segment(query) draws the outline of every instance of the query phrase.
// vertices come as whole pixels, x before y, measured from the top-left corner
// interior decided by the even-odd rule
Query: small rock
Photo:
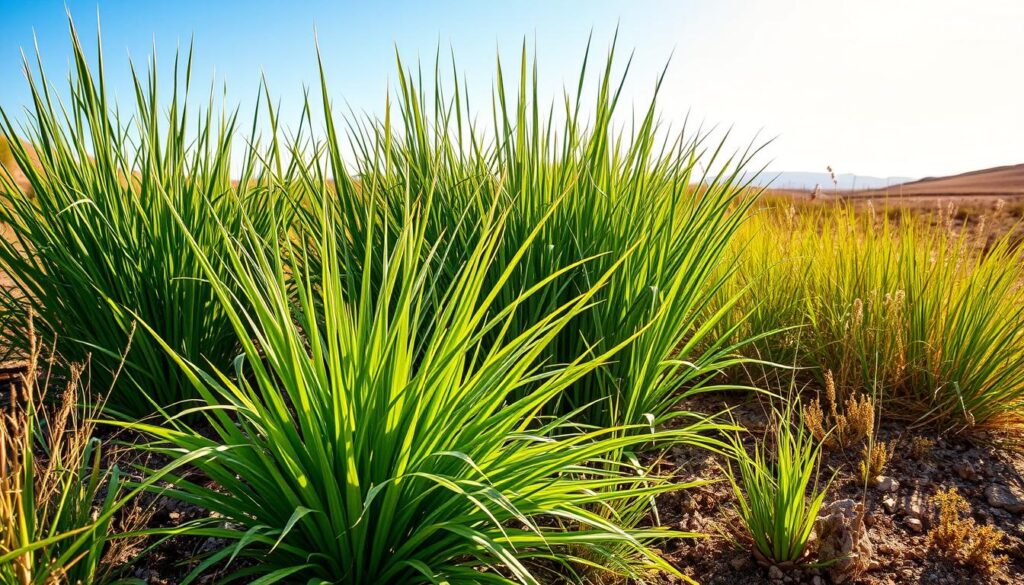
[[[968,481],[973,481],[977,479],[978,475],[974,466],[968,461],[960,461],[954,465],[954,471],[960,479]]]
[[[842,583],[855,580],[867,569],[868,561],[874,554],[874,548],[863,525],[858,521],[863,513],[863,506],[852,500],[841,500],[823,507],[816,521],[815,528],[818,539],[817,545],[818,553],[824,558],[840,559],[827,569],[833,583]]]
[[[991,506],[1005,510],[1012,513],[1017,513],[1024,512],[1024,501],[1006,486],[994,484],[987,487],[984,492],[987,502]]]
[[[921,491],[915,491],[910,494],[901,500],[901,507],[906,515],[926,521],[927,517],[927,498]]]
[[[781,581],[784,577],[783,573],[779,567],[772,565],[769,569],[768,574],[770,579],[777,581]]]
[[[907,517],[905,521],[905,525],[911,532],[916,533],[921,533],[923,530],[923,525],[920,519],[913,517]]]
[[[858,502],[850,498],[845,498],[847,499],[838,500],[827,505],[831,512],[839,512],[847,515],[855,513],[858,506]]]
[[[873,482],[873,486],[878,490],[884,493],[888,493],[895,492],[899,486],[899,482],[892,477],[884,476],[877,476]]]
[[[823,579],[819,576],[815,575],[812,579],[812,585],[824,585]]]
[[[896,508],[897,499],[893,496],[889,495],[882,499],[882,504],[887,513],[892,514]]]
[[[214,551],[218,549],[224,545],[224,540],[219,538],[209,537],[203,541],[199,549],[201,553],[206,553]]]
[[[169,519],[173,521],[175,521],[179,520],[181,516],[180,512],[176,511],[173,511],[168,514]]]
[[[736,557],[729,561],[730,566],[736,571],[740,571],[747,567],[749,563],[749,557],[745,555]]]

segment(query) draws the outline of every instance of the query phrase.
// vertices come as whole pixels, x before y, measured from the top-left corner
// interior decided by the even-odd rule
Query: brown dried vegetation
[[[956,488],[937,493],[930,501],[938,507],[938,521],[927,536],[928,545],[946,557],[968,565],[986,574],[993,574],[1002,570],[1008,560],[1005,556],[996,554],[1005,537],[1004,533],[993,526],[983,525],[979,526],[970,515],[971,509],[969,504],[958,492]]]
[[[819,398],[815,398],[803,411],[804,421],[811,433],[829,449],[845,449],[871,436],[874,428],[875,407],[872,397],[865,394],[852,393],[846,400],[841,412],[838,407],[839,400],[836,395],[836,384],[831,370],[825,372],[825,393],[828,409],[827,415],[821,405]]]

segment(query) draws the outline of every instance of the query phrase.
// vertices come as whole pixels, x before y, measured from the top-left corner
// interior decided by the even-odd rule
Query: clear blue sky
[[[574,80],[589,32],[602,55],[618,25],[621,49],[637,51],[626,98],[641,102],[657,73],[674,51],[662,107],[665,119],[679,122],[687,113],[710,124],[732,125],[741,139],[778,136],[769,149],[773,169],[819,171],[829,163],[839,171],[883,176],[943,174],[1024,161],[1024,81],[1019,60],[1024,56],[1024,3],[997,0],[961,2],[955,0],[834,2],[633,0],[629,1],[427,1],[333,2],[293,0],[284,2],[68,0],[83,40],[93,43],[98,5],[111,88],[125,101],[129,96],[127,54],[143,63],[155,45],[162,66],[169,66],[175,47],[195,35],[197,80],[227,81],[230,100],[250,107],[262,71],[286,110],[297,111],[303,85],[316,82],[313,28],[317,27],[334,98],[360,111],[379,112],[388,83],[394,82],[394,46],[410,61],[419,56],[430,62],[438,46],[446,53],[451,46],[481,105],[494,75],[495,50],[514,60],[524,38],[539,54],[542,86],[551,97]],[[0,0],[0,107],[17,110],[28,102],[21,70],[21,48],[32,54],[34,30],[49,73],[62,77],[68,69],[69,44],[62,0]]]

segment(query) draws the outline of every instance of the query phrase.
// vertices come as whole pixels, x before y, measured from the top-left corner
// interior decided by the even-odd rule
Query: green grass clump
[[[613,265],[619,266],[596,295],[593,309],[576,316],[545,349],[548,361],[563,364],[588,351],[602,353],[636,337],[617,357],[573,384],[549,410],[562,414],[583,408],[582,416],[594,425],[661,424],[678,401],[680,389],[706,389],[713,374],[733,361],[735,348],[712,334],[714,323],[729,311],[709,311],[709,304],[729,271],[723,252],[741,223],[750,200],[738,197],[745,187],[740,173],[755,152],[730,157],[703,132],[675,131],[659,124],[656,98],[633,120],[619,120],[619,94],[623,81],[614,72],[614,50],[599,75],[592,103],[586,104],[589,73],[585,59],[575,93],[566,92],[564,106],[545,108],[537,98],[536,63],[531,70],[524,50],[517,83],[507,83],[500,61],[490,120],[477,125],[469,109],[469,98],[457,83],[451,89],[436,71],[433,85],[399,63],[401,83],[397,106],[382,119],[350,122],[356,180],[350,180],[326,93],[327,141],[319,150],[325,162],[311,162],[298,189],[314,200],[325,191],[317,170],[328,165],[338,180],[336,208],[344,220],[337,236],[341,246],[381,246],[397,238],[406,209],[415,204],[426,214],[427,239],[441,243],[432,271],[440,289],[457,278],[466,255],[485,228],[494,204],[505,217],[505,233],[485,278],[501,305],[512,303],[525,290],[545,282],[508,324],[512,334],[527,331],[543,317],[591,287]],[[507,264],[529,238],[531,243],[509,279],[499,282]],[[319,206],[307,204],[308,220],[315,230]],[[364,222],[369,208],[380,218],[371,224]]]
[[[497,304],[499,292],[531,245],[529,237],[494,286],[486,284],[505,234],[499,217],[489,224],[453,283],[433,299],[430,259],[437,248],[426,241],[424,223],[413,216],[387,248],[367,249],[381,259],[353,258],[353,248],[338,248],[333,236],[311,240],[323,259],[314,275],[305,249],[247,232],[244,247],[227,253],[242,295],[236,300],[208,257],[199,257],[244,349],[234,373],[206,372],[179,357],[201,396],[214,407],[202,409],[209,431],[202,435],[173,419],[163,425],[128,425],[154,437],[153,450],[178,457],[219,484],[216,489],[179,477],[168,494],[215,512],[221,519],[190,528],[189,533],[228,539],[230,544],[212,554],[198,569],[239,556],[259,560],[234,574],[262,582],[407,583],[455,582],[536,583],[553,568],[571,577],[581,567],[636,578],[651,570],[674,571],[644,544],[652,538],[683,535],[660,529],[629,529],[592,511],[592,507],[672,489],[672,485],[653,477],[641,480],[624,467],[604,460],[609,454],[642,441],[685,440],[688,431],[660,431],[645,437],[620,436],[619,428],[579,429],[565,418],[546,418],[540,412],[575,382],[606,363],[619,348],[578,358],[564,365],[546,363],[542,356],[561,330],[587,310],[612,274],[597,276],[592,287],[522,332],[509,329],[516,313],[529,308],[529,297],[559,275],[553,274],[507,305]],[[326,207],[319,233],[334,234],[334,214]],[[377,294],[367,294],[375,273],[371,266],[380,268]],[[284,247],[283,258],[258,251]],[[434,323],[427,329],[418,323],[427,313]],[[357,273],[345,268],[358,264],[368,267]],[[617,544],[632,550],[633,556],[620,553]]]
[[[774,458],[769,456],[771,448],[755,441],[753,456],[749,453],[738,435],[734,439],[737,473],[729,465],[727,472],[738,502],[738,513],[752,540],[756,552],[763,560],[777,564],[799,562],[805,560],[809,539],[827,491],[827,484],[819,487],[818,480],[821,446],[801,424],[790,421],[791,416],[775,412]]]
[[[196,253],[186,237],[187,232],[212,259],[221,255],[227,243],[218,234],[221,225],[234,231],[245,221],[259,226],[267,206],[264,192],[252,178],[255,166],[253,153],[245,160],[238,188],[233,187],[230,163],[235,117],[214,119],[212,102],[206,111],[194,116],[188,106],[191,60],[181,76],[176,61],[173,93],[168,101],[158,97],[155,67],[147,78],[134,76],[137,107],[129,118],[122,117],[106,92],[102,55],[92,71],[72,25],[74,57],[67,95],[63,99],[39,68],[40,78],[28,75],[33,103],[26,123],[19,126],[3,112],[3,131],[33,195],[0,176],[0,220],[9,231],[0,241],[0,268],[14,283],[0,289],[0,307],[10,324],[0,332],[0,346],[7,350],[26,352],[25,323],[34,314],[41,339],[61,338],[65,361],[80,362],[91,356],[92,382],[108,389],[123,361],[123,371],[107,403],[110,410],[139,417],[195,396],[185,376],[149,334],[133,334],[137,320],[144,320],[173,348],[192,359],[227,366],[239,345],[226,315],[203,276]]]
[[[191,57],[182,74],[176,61],[171,99],[158,99],[156,74],[134,75],[137,107],[124,119],[106,95],[102,57],[92,69],[72,27],[74,57],[68,95],[62,100],[43,74],[29,76],[34,108],[22,127],[3,114],[3,131],[34,195],[4,176],[0,218],[13,233],[0,243],[0,266],[15,282],[0,295],[7,325],[0,343],[17,351],[29,348],[26,330],[35,314],[44,340],[60,335],[65,359],[92,359],[93,383],[113,386],[107,412],[137,417],[160,410],[155,419],[116,423],[150,436],[145,448],[174,460],[136,489],[167,479],[166,494],[210,511],[211,517],[173,529],[175,534],[220,538],[229,544],[206,555],[187,580],[224,565],[257,582],[418,583],[537,583],[557,577],[579,583],[622,578],[640,580],[658,570],[683,577],[648,546],[654,539],[693,536],[651,526],[653,495],[687,486],[649,472],[656,466],[633,452],[678,443],[724,449],[710,434],[725,428],[694,415],[665,428],[681,390],[708,390],[739,344],[711,334],[732,308],[711,306],[730,273],[725,248],[746,215],[740,173],[751,153],[729,159],[702,134],[672,133],[658,124],[654,102],[626,136],[613,121],[621,88],[611,73],[612,55],[598,83],[593,123],[580,114],[586,65],[575,98],[567,97],[565,122],[544,121],[524,56],[516,105],[507,102],[501,72],[489,131],[471,125],[464,92],[449,98],[438,80],[431,115],[424,112],[427,88],[401,67],[400,127],[392,127],[391,105],[382,119],[349,123],[354,160],[345,160],[325,89],[326,138],[317,140],[307,102],[299,132],[282,148],[273,107],[270,148],[259,147],[255,120],[237,181],[230,168],[237,117],[190,109]]]

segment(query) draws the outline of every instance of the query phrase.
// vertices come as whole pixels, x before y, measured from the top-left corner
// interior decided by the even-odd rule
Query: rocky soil
[[[900,423],[885,421],[877,436],[895,447],[892,459],[882,474],[865,487],[857,472],[859,452],[827,452],[822,463],[821,482],[836,474],[818,522],[815,549],[821,559],[834,558],[834,550],[848,557],[826,567],[777,567],[758,562],[743,539],[741,527],[733,509],[735,498],[721,467],[724,460],[697,449],[678,448],[666,454],[665,468],[673,469],[683,482],[699,478],[710,480],[709,485],[664,496],[658,503],[662,521],[676,528],[708,534],[708,538],[665,543],[664,552],[683,573],[706,585],[858,583],[888,585],[908,583],[935,584],[972,583],[1024,583],[1024,456],[1012,450],[969,442],[952,437],[933,437]],[[974,519],[980,525],[994,525],[1006,534],[999,554],[1006,556],[1005,569],[989,576],[946,557],[928,545],[926,535],[936,521],[936,510],[929,500],[936,492],[954,487],[969,501]],[[761,397],[719,394],[690,401],[685,406],[698,412],[715,413],[731,407],[733,416],[760,441],[771,408]],[[858,539],[855,528],[862,509],[864,532]],[[935,442],[928,448],[923,448],[919,436]]]

